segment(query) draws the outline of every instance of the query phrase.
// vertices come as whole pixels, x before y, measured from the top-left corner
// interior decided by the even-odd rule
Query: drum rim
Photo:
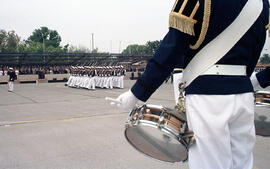
[[[130,126],[125,128],[124,133],[124,135],[128,143],[135,149],[142,154],[148,157],[150,157],[150,158],[160,162],[174,163],[177,162],[185,162],[188,158],[188,147],[184,141],[182,140],[184,139],[176,139],[176,141],[178,141],[184,148],[186,152],[186,159],[182,160],[178,160],[174,161],[173,160],[169,161],[167,161],[155,158],[145,153],[139,149],[132,143],[130,139],[128,139],[127,134],[127,129],[133,127],[133,125]],[[175,137],[174,135],[171,136]],[[166,133],[169,134],[171,133]],[[137,126],[136,124],[135,126]],[[163,131],[162,129],[161,131]]]
[[[130,124],[132,123],[126,124],[125,129],[125,131],[129,128],[142,125],[143,126],[148,126],[152,127],[156,129],[158,129],[170,135],[179,142],[187,149],[188,149],[188,146],[186,142],[184,141],[182,140],[185,140],[180,137],[180,133],[178,134],[174,134],[177,133],[177,132],[171,130],[168,125],[160,125],[160,127],[157,123],[153,122],[149,123],[144,123],[149,121],[144,120],[141,120],[141,122],[137,124]],[[152,124],[150,123],[155,123],[153,124]],[[153,125],[155,124],[156,124],[157,125]],[[164,127],[165,126],[167,127]]]
[[[142,119],[138,119],[134,120],[133,119],[134,114],[137,113],[137,110],[146,108],[161,109],[165,111],[163,112],[169,112],[170,114],[170,109],[165,107],[161,105],[149,104],[144,104],[142,105],[137,107],[132,110],[129,114],[128,118],[126,122],[124,134],[126,139],[130,145],[136,149],[138,151],[146,156],[158,161],[166,162],[170,163],[179,162],[183,162],[187,160],[188,158],[188,145],[180,133],[176,130],[172,128],[168,125],[164,124],[160,124],[156,122]],[[177,160],[173,160],[167,161],[160,159],[155,158],[148,154],[147,154],[139,149],[136,145],[132,143],[132,141],[128,139],[127,135],[129,127],[130,128],[135,127],[139,127],[142,126],[147,126],[152,127],[155,129],[157,129],[166,134],[167,134],[177,141],[178,141],[181,146],[185,148],[184,149],[186,153],[186,159],[182,160],[181,159]],[[182,123],[187,123],[187,121],[182,119],[182,118],[177,117],[179,121],[184,122]]]

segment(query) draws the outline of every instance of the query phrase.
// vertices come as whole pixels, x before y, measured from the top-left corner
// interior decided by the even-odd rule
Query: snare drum
[[[189,131],[187,124],[186,116],[177,112],[177,110],[173,110],[162,106],[147,104],[139,107],[132,110],[129,115],[125,130],[125,136],[128,142],[136,149],[144,154],[156,159],[167,162],[178,162],[187,160],[188,156],[188,148],[194,141],[193,133]]]

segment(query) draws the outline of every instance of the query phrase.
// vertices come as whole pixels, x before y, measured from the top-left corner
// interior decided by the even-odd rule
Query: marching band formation
[[[94,90],[96,87],[101,88],[111,89],[116,88],[124,88],[124,78],[126,71],[123,66],[107,66],[99,67],[101,66],[96,67],[92,66],[71,66],[71,74],[69,79],[67,83],[66,82],[67,86],[71,87],[80,88],[84,88]]]

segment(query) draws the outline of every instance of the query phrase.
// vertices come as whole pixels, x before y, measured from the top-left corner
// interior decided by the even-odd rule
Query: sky
[[[61,45],[69,44],[78,47],[92,48],[92,33],[94,36],[94,47],[98,49],[101,52],[119,53],[129,45],[132,44],[146,44],[147,41],[162,40],[168,30],[168,20],[169,14],[174,4],[175,0],[88,0],[0,0],[1,4],[0,9],[0,29],[3,29],[7,31],[14,30],[21,38],[21,40],[27,39],[35,29],[45,26],[52,30],[56,30],[60,35],[62,39]],[[270,39],[268,37],[266,47],[263,51],[269,53]]]
[[[60,35],[62,39],[61,45],[69,44],[78,47],[80,46],[90,48],[91,46],[92,32],[94,35],[94,46],[98,48],[101,51],[115,53],[123,50],[128,44],[144,44],[148,41],[160,40],[164,37],[168,30],[168,18],[170,11],[174,4],[174,0],[88,0],[0,0],[1,4],[0,9],[0,29],[3,29],[7,31],[14,30],[22,39],[27,39],[35,29],[45,26],[52,30],[56,30]]]

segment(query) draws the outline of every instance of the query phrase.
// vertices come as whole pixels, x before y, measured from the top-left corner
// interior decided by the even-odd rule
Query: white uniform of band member
[[[101,88],[111,89],[116,88],[124,88],[124,71],[123,67],[119,66],[115,67],[108,66],[106,67],[85,67],[90,69],[88,69],[88,70],[83,67],[72,67],[72,69],[73,73],[71,74],[69,79],[67,83],[66,82],[67,86],[71,87],[82,88],[91,89],[95,89],[96,87]]]

